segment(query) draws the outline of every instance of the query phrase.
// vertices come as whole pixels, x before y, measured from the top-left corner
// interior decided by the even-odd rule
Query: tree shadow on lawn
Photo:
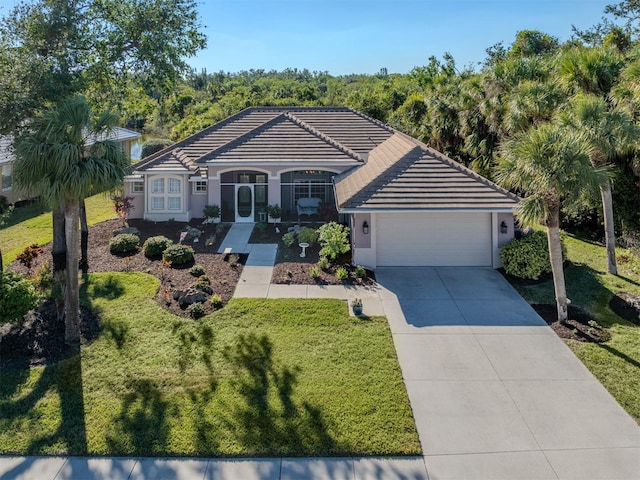
[[[565,271],[565,276],[569,298],[571,299],[573,303],[586,309],[595,316],[599,323],[609,326],[616,324],[629,325],[630,323],[612,312],[604,318],[601,311],[610,310],[608,304],[614,294],[611,290],[604,285],[602,281],[603,272],[598,271],[584,264],[574,263],[569,263]],[[550,280],[550,286],[553,290],[553,282]]]
[[[24,451],[6,453],[31,454],[41,454],[52,450],[79,455],[87,454],[87,443],[82,376],[82,361],[79,346],[73,356],[56,364],[43,367],[42,373],[37,381],[27,394],[15,400],[9,398],[15,391],[15,381],[10,381],[13,377],[25,382],[29,375],[29,369],[7,369],[0,373],[0,418],[16,420],[17,424],[22,417],[28,424],[38,403],[51,391],[55,391],[59,397],[60,408],[59,413],[59,423],[55,431],[33,439]],[[4,473],[3,478],[14,478],[29,470],[32,463],[30,459],[26,458],[9,471]]]
[[[230,431],[234,433],[237,439],[250,454],[287,455],[318,455],[340,452],[340,447],[328,431],[328,427],[320,410],[304,400],[299,406],[292,396],[302,370],[277,365],[273,358],[273,345],[266,335],[258,336],[251,333],[239,336],[235,345],[224,350],[224,357],[231,365],[234,375],[231,385],[242,397],[243,402],[228,406],[229,414],[225,422]]]

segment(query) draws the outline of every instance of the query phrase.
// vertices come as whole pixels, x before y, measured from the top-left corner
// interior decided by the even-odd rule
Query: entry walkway
[[[245,253],[250,253],[252,244],[249,244],[249,240],[254,227],[254,223],[233,223],[226,235],[218,250],[218,253],[224,253],[225,249],[231,248],[232,253],[244,254]]]

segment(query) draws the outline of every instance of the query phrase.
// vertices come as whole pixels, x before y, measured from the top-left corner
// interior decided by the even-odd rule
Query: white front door
[[[235,187],[235,222],[242,223],[254,222],[254,184],[237,184]]]

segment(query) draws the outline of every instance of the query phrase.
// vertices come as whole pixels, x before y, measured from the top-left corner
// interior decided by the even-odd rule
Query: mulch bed
[[[57,318],[55,302],[50,299],[41,304],[37,310],[30,311],[21,323],[8,323],[0,326],[0,368],[24,368],[48,365],[55,363],[76,353],[78,349],[67,346],[64,342],[65,326],[64,321]],[[96,339],[100,331],[100,323],[98,318],[92,311],[85,307],[81,307],[80,318],[81,341],[84,345]]]
[[[195,261],[175,268],[163,266],[160,258],[150,259],[144,256],[141,248],[133,255],[114,255],[109,250],[109,242],[115,230],[121,228],[121,220],[113,219],[90,227],[89,236],[89,272],[137,271],[148,273],[155,276],[162,282],[156,298],[158,304],[175,314],[185,317],[189,315],[172,298],[173,291],[186,289],[198,280],[189,273],[189,268],[195,264],[201,265],[210,279],[213,292],[221,296],[224,305],[231,299],[247,256],[242,255],[231,257],[231,261],[223,255],[216,253],[229,226],[223,224],[201,225],[199,220],[192,220],[189,225],[200,229],[203,233],[197,243],[190,241],[182,242],[194,247]],[[140,244],[143,245],[145,240],[152,236],[162,235],[177,243],[181,232],[187,224],[180,222],[161,222],[157,223],[140,220],[130,220],[129,225],[140,230]],[[51,259],[51,243],[44,247],[44,253],[38,257],[31,270],[31,274],[38,271],[44,263]],[[13,262],[8,268],[19,273],[28,274],[27,269],[18,262]],[[211,302],[203,302],[205,313],[212,312],[214,308]],[[208,245],[207,239],[214,240],[212,244]]]
[[[640,295],[636,295],[627,293],[618,293],[611,298],[609,305],[613,312],[622,318],[637,325],[640,325]]]
[[[342,255],[325,270],[319,270],[318,278],[312,278],[311,269],[319,260],[320,245],[316,243],[306,249],[304,258],[299,257],[302,250],[297,243],[288,248],[282,241],[282,237],[287,231],[288,224],[277,225],[280,232],[276,232],[276,225],[269,224],[263,232],[255,228],[250,241],[254,243],[269,243],[278,244],[278,251],[271,281],[276,284],[309,285],[317,284],[322,285],[374,285],[376,276],[372,270],[366,270],[366,277],[358,278],[355,274],[356,267],[351,264],[351,252]],[[344,280],[338,279],[336,272],[341,266],[348,271],[348,278]],[[318,228],[321,224],[301,224],[307,227]]]
[[[570,305],[568,310],[569,318],[566,324],[559,323],[557,319],[557,308],[555,304],[531,304],[534,309],[554,331],[559,337],[582,342],[599,343],[603,343],[611,339],[609,332],[600,326],[590,314],[584,310],[576,306]]]

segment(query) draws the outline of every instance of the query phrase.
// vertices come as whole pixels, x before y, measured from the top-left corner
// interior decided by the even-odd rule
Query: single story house
[[[0,196],[4,196],[9,204],[31,199],[37,196],[37,193],[20,191],[14,187],[12,177],[13,165],[15,161],[15,156],[13,152],[13,137],[9,135],[0,135],[0,163],[1,183]],[[133,144],[141,135],[140,133],[120,127],[116,127],[105,137],[120,143],[126,155],[130,158]],[[87,139],[86,145],[89,146],[97,140],[91,137]]]
[[[519,201],[518,197],[416,140],[352,109],[339,107],[261,107],[249,108],[144,159],[136,164],[134,174],[126,178],[126,193],[134,197],[134,209],[129,216],[155,221],[184,221],[203,217],[204,205],[221,205],[222,220],[232,222],[266,222],[268,204],[279,204],[285,217],[296,218],[305,214],[312,215],[320,203],[334,205],[351,228],[353,262],[372,268],[383,266],[500,266],[499,247],[514,236],[513,212]]]

